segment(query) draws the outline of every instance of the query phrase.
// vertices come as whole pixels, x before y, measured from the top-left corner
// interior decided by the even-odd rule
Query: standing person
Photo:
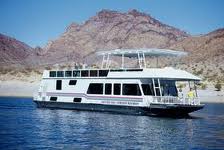
[[[191,90],[187,93],[187,97],[189,98],[190,101],[191,99],[191,103],[195,103],[193,101],[195,97],[195,94],[192,88],[189,89]]]

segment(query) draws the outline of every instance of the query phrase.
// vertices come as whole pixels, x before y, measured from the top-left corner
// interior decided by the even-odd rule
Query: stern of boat
[[[204,106],[204,104],[201,104],[199,99],[196,97],[192,99],[190,98],[184,98],[180,99],[179,97],[169,96],[153,96],[151,100],[148,99],[148,102],[147,102],[150,113],[157,115],[166,116],[185,116],[192,112],[202,109]]]

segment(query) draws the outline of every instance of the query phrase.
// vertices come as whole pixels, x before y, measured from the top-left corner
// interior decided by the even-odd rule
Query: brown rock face
[[[0,34],[0,66],[6,66],[10,65],[21,66],[26,65],[26,60],[31,54],[32,56],[32,48],[24,43],[19,41],[15,39],[2,34]]]
[[[162,48],[167,47],[173,43],[181,39],[188,37],[189,35],[182,31],[173,27],[164,24],[144,13],[139,12],[136,10],[132,10],[127,13],[122,13],[115,11],[103,10],[99,12],[98,11],[97,15],[91,18],[83,24],[79,25],[80,24],[73,23],[68,27],[65,33],[56,40],[51,42],[46,49],[47,53],[46,53],[45,57],[52,58],[52,61],[60,59],[62,61],[77,61],[90,60],[94,61],[95,58],[91,59],[91,54],[98,50],[103,50],[121,48],[147,48],[151,47]]]
[[[205,35],[199,36],[194,36],[188,37],[180,41],[175,42],[175,43],[168,47],[168,48],[173,49],[179,49],[186,50],[190,52],[188,59],[194,62],[208,61],[213,60],[220,57],[224,58],[224,29],[218,29],[218,30],[211,32]],[[216,63],[222,63],[224,59],[223,59]]]

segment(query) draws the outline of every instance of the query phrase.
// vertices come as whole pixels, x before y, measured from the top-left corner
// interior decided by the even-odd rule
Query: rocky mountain
[[[66,61],[75,60],[82,61],[86,61],[92,60],[91,54],[98,50],[103,50],[121,48],[147,48],[151,47],[162,48],[167,47],[180,40],[189,37],[187,33],[178,29],[162,23],[159,21],[144,13],[139,12],[136,10],[132,10],[126,13],[122,13],[115,11],[107,10],[103,10],[98,12],[96,16],[92,17],[83,24],[72,23],[67,29],[64,34],[54,41],[50,41],[45,48],[46,53],[44,57],[52,58],[52,61],[59,61],[57,60]]]
[[[15,39],[2,34],[0,34],[0,66],[9,66],[7,65],[13,66],[11,65],[21,66],[26,65],[26,60],[32,53],[33,49],[29,46],[26,44]]]
[[[190,52],[190,56],[189,59],[196,62],[206,61],[207,59],[223,56],[224,52],[224,29],[219,29],[205,35],[197,36],[190,36],[173,44],[167,48],[174,49],[179,49],[186,50]]]

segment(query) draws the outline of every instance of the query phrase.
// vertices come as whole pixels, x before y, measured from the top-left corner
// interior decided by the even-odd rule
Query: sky
[[[192,35],[205,34],[214,30],[224,27],[224,0],[0,0],[0,33],[13,37],[33,47],[40,46],[45,46],[49,40],[53,40],[59,37],[72,22],[83,23],[102,9],[116,10],[122,12],[127,12],[128,10],[135,9],[148,14],[164,23],[183,30]]]

